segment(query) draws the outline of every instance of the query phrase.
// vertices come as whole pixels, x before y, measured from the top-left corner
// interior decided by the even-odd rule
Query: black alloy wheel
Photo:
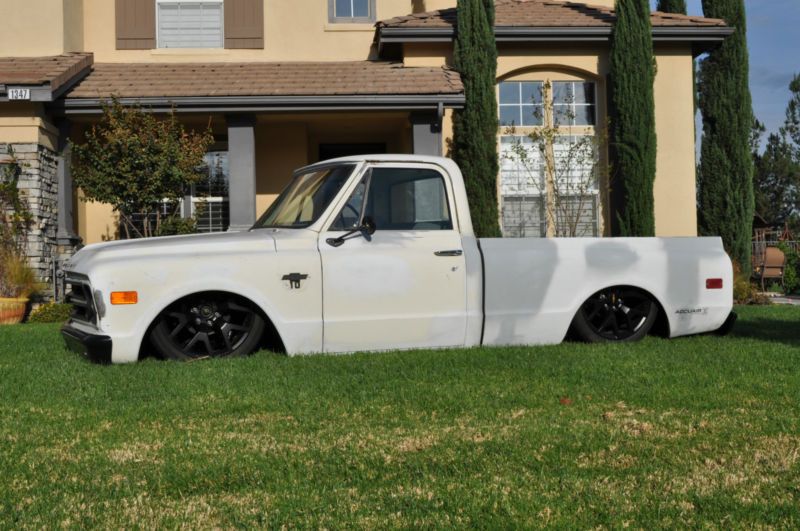
[[[627,287],[612,287],[598,292],[591,296],[581,307],[573,322],[574,329],[582,339],[591,342],[615,342],[636,341],[642,339],[653,327],[658,311],[658,306],[652,298],[644,292],[635,288]]]
[[[170,306],[158,317],[151,334],[152,343],[163,357],[170,359],[184,361],[215,357],[237,356],[250,354],[258,345],[265,327],[264,319],[248,304],[229,295],[208,293],[191,296],[180,300]]]

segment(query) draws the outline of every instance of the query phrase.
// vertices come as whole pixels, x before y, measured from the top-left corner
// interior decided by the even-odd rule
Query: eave
[[[165,113],[173,110],[178,113],[263,113],[341,111],[394,111],[409,111],[436,110],[440,112],[444,108],[463,108],[465,99],[463,94],[432,94],[428,95],[347,95],[325,96],[220,96],[198,97],[167,97],[117,98],[122,105],[139,105],[152,112]],[[94,98],[64,98],[49,105],[49,109],[56,115],[69,116],[102,114],[104,105],[111,100],[110,96]]]
[[[90,54],[67,54],[82,56],[76,63],[51,76],[43,75],[39,77],[50,77],[50,79],[35,83],[29,82],[13,82],[0,83],[0,103],[12,101],[17,102],[34,102],[45,103],[55,101],[86,76],[91,70],[94,57]],[[15,89],[29,89],[30,95],[30,100],[8,100],[8,92]]]
[[[586,42],[609,42],[612,30],[611,26],[601,27],[519,27],[501,26],[495,28],[495,38],[498,43]],[[663,26],[652,28],[653,39],[655,43],[671,42],[691,43],[696,56],[722,41],[734,32],[734,28],[717,26],[711,27],[669,27]],[[455,30],[451,27],[423,28],[381,27],[376,31],[379,50],[383,49],[384,45],[411,43],[443,43],[452,41]]]

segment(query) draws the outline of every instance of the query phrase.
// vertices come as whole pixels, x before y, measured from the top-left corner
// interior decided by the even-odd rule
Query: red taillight
[[[719,278],[712,278],[706,280],[706,289],[722,289],[723,287],[723,279]]]

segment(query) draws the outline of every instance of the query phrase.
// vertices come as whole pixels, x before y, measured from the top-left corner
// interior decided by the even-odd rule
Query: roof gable
[[[589,5],[581,3],[550,0],[497,0],[495,10],[495,27],[611,27],[615,19],[614,10],[608,7]],[[378,22],[376,26],[380,28],[451,28],[455,26],[457,17],[457,8],[450,8],[398,17]],[[652,27],[726,27],[724,20],[658,12],[652,12],[651,17]]]
[[[7,92],[9,88],[20,87],[30,89],[32,101],[51,101],[68,88],[87,73],[93,62],[93,55],[89,53],[69,53],[61,55],[38,57],[0,57],[0,101],[7,99]]]

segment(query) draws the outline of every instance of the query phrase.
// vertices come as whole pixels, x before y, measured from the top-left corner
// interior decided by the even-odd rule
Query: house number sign
[[[8,100],[31,100],[30,90],[29,88],[10,88],[8,91]]]

